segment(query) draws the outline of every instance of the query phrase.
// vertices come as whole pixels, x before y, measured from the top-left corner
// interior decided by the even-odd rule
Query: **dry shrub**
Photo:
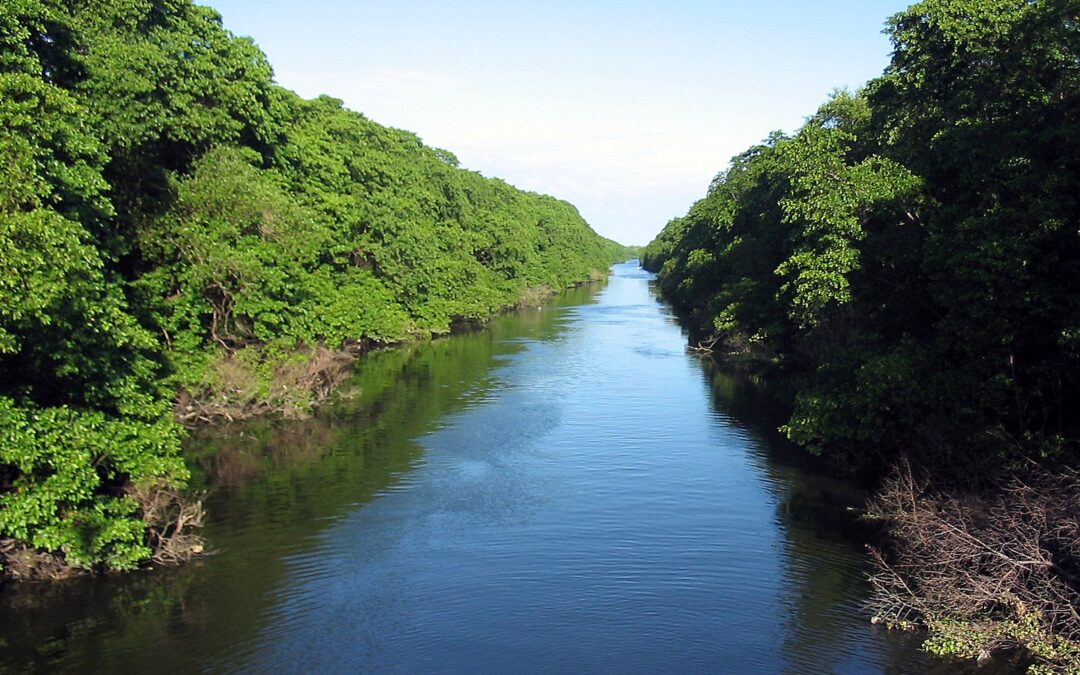
[[[893,543],[887,552],[872,548],[876,570],[870,579],[876,592],[873,604],[877,619],[892,625],[922,624],[931,628],[930,649],[970,656],[986,656],[996,651],[1025,647],[1048,663],[1067,668],[1080,667],[1080,656],[1074,651],[1080,640],[1080,482],[1075,471],[1054,474],[1034,466],[1026,467],[992,489],[969,494],[932,490],[929,478],[916,474],[908,462],[903,460],[872,503],[870,516],[887,522]]]
[[[205,542],[195,531],[203,525],[204,513],[201,499],[187,498],[175,489],[158,483],[142,487],[128,485],[125,491],[140,505],[144,520],[147,524],[148,542],[153,550],[152,560],[158,564],[169,565],[179,564],[205,552]]]
[[[329,398],[334,389],[351,371],[353,357],[346,352],[334,351],[320,346],[309,351],[304,360],[285,363],[274,369],[268,394],[264,401],[255,401],[256,414],[275,413],[288,418],[304,418],[312,407],[320,404]]]
[[[204,515],[201,500],[187,498],[177,490],[160,484],[155,484],[140,488],[130,484],[124,487],[124,492],[133,498],[139,506],[147,526],[147,542],[152,551],[151,561],[164,565],[179,564],[205,552],[205,542],[195,531],[202,526]],[[12,538],[0,538],[0,562],[2,566],[2,578],[20,581],[60,580],[102,570],[82,568],[71,564],[62,553],[35,549]]]
[[[752,338],[742,331],[728,331],[713,332],[698,338],[696,344],[692,344],[689,348],[691,352],[701,355],[711,355],[717,359],[721,359],[729,366],[737,368],[747,366],[768,366],[778,362],[778,356],[774,349],[764,340]]]
[[[540,307],[556,295],[557,291],[551,285],[543,284],[544,285],[535,286],[524,289],[521,293],[517,303],[518,309],[536,308]]]
[[[0,579],[6,578],[17,581],[58,580],[73,576],[82,571],[67,564],[62,555],[34,549],[22,542],[11,538],[0,538],[0,562],[3,568]]]
[[[293,358],[273,368],[268,375],[259,372],[262,365],[229,353],[213,364],[211,371],[211,381],[198,392],[180,391],[176,405],[176,416],[181,422],[188,423],[241,420],[261,415],[274,414],[289,418],[302,418],[308,415],[311,409],[325,402],[337,386],[350,375],[355,357],[350,349],[332,350],[322,346],[300,349]]]

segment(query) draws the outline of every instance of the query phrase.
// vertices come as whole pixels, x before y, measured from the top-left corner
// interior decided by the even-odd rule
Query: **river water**
[[[685,351],[685,338],[637,265],[617,265],[608,283],[568,292],[549,307],[498,318],[486,330],[367,356],[340,401],[305,422],[265,421],[201,433],[188,444],[196,484],[209,488],[207,536],[217,553],[183,568],[41,586],[9,587],[0,592],[0,669],[9,672],[539,672],[628,673],[686,672],[956,672],[957,665],[933,661],[917,650],[917,639],[874,628],[861,608],[867,593],[862,543],[850,510],[864,499],[858,489],[816,471],[775,433],[777,418],[760,387],[713,369]]]

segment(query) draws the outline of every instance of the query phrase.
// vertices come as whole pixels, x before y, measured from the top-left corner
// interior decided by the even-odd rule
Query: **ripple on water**
[[[838,486],[777,458],[775,425],[760,421],[756,404],[713,392],[713,375],[685,352],[685,338],[668,311],[657,304],[642,270],[622,264],[590,304],[499,319],[488,333],[437,340],[409,359],[373,357],[360,365],[363,407],[309,422],[334,446],[330,452],[270,452],[240,467],[251,474],[214,498],[227,513],[215,516],[215,532],[233,548],[171,585],[158,586],[132,618],[106,618],[79,633],[67,628],[80,617],[116,615],[106,602],[74,610],[55,633],[68,636],[60,669],[144,672],[165,664],[177,671],[264,672],[577,672],[604,673],[703,672],[923,672],[931,666],[911,645],[870,629],[859,605],[866,592],[860,545],[845,532],[832,497]],[[12,631],[3,638],[20,663],[37,663],[29,653]],[[0,604],[0,619],[6,627],[34,622]],[[267,446],[289,451],[300,440],[267,432]]]

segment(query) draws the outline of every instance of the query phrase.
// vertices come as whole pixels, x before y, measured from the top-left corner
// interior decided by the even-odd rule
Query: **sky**
[[[267,53],[278,83],[308,98],[327,93],[377,122],[417,133],[426,144],[453,151],[464,167],[532,191],[550,194],[573,203],[598,233],[626,244],[647,244],[669,219],[685,214],[729,159],[777,130],[793,131],[838,87],[857,88],[883,71],[892,50],[883,30],[886,19],[908,6],[904,0],[711,0],[593,0],[529,2],[502,1],[342,0],[201,0],[221,12],[227,30],[250,37]]]

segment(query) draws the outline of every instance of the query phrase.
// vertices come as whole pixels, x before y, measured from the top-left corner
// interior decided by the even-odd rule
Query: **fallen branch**
[[[872,608],[879,622],[892,623],[915,622],[932,627],[964,626],[973,652],[988,653],[1022,646],[1040,655],[1046,663],[1080,667],[1080,654],[1073,649],[1080,641],[1080,481],[1075,471],[1054,474],[1032,466],[978,494],[934,490],[928,477],[916,474],[909,462],[902,461],[871,505],[870,517],[887,522],[892,541],[888,550],[871,549],[875,571],[870,580],[875,592]],[[956,644],[958,639],[952,635],[948,644]]]

